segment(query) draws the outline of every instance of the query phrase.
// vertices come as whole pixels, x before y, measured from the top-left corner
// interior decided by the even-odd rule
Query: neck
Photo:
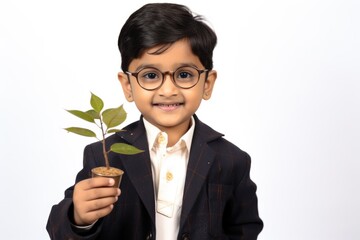
[[[176,127],[166,128],[160,128],[160,130],[167,133],[168,137],[168,143],[167,147],[170,147],[176,144],[179,140],[188,130],[191,126],[191,119],[189,119],[189,120]]]

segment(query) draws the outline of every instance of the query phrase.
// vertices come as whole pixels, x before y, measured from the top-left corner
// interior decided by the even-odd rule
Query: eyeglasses
[[[201,73],[208,72],[208,69],[200,70],[191,66],[183,66],[172,72],[170,71],[162,72],[158,69],[153,67],[147,67],[140,70],[136,72],[125,72],[132,76],[136,77],[138,84],[144,89],[150,91],[158,89],[162,86],[165,80],[165,74],[169,74],[175,86],[184,89],[189,89],[195,86],[199,81]]]

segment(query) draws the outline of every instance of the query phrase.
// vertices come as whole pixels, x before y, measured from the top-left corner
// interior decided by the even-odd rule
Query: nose
[[[164,77],[163,83],[159,90],[158,90],[160,95],[164,96],[168,96],[177,95],[179,90],[177,86],[175,84],[172,78],[173,78],[172,74],[170,72],[166,72],[163,77]]]

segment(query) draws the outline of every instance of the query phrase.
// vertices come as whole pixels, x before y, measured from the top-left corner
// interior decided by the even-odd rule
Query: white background
[[[202,105],[198,112],[199,117],[252,156],[252,179],[258,184],[259,210],[265,226],[259,240],[337,240],[360,239],[359,208],[360,198],[360,126],[360,26],[360,5],[358,0],[252,1],[184,1],[179,1],[207,18],[217,33],[219,39],[214,58],[214,65],[219,75],[213,98]],[[77,119],[63,110],[68,109],[88,110],[91,91],[103,98],[107,107],[114,107],[124,103],[129,114],[128,123],[139,118],[134,105],[125,103],[116,75],[120,68],[120,58],[117,48],[118,32],[129,15],[146,1],[96,1],[92,0],[38,1],[15,0],[0,2],[0,88],[1,178],[0,219],[1,239],[49,239],[45,227],[51,206],[62,199],[64,190],[73,183],[77,172],[81,168],[83,147],[94,140],[66,133],[63,128],[78,124]]]

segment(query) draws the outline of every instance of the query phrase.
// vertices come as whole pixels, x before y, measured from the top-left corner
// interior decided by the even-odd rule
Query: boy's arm
[[[258,209],[258,202],[256,192],[257,187],[255,183],[250,179],[250,167],[251,163],[250,156],[246,153],[246,160],[245,169],[244,173],[240,182],[236,187],[234,193],[234,198],[229,204],[225,212],[224,220],[225,222],[224,227],[227,234],[231,239],[239,239],[239,235],[244,240],[256,240],[263,227],[263,223],[259,216]]]
[[[72,196],[74,191],[74,186],[65,191],[65,198],[60,202],[52,207],[48,220],[47,225],[47,230],[51,239],[53,240],[76,239],[83,239],[89,240],[96,239],[100,231],[102,219],[98,219],[92,224],[88,226],[84,227],[78,227],[74,220],[74,205]]]
[[[99,227],[100,223],[96,223],[90,230],[85,231],[74,227],[72,220],[73,208],[73,203],[71,198],[65,198],[60,202],[52,207],[48,220],[46,227],[50,237],[50,239],[54,240],[75,239],[84,239],[88,240],[95,239],[100,229]]]
[[[75,185],[66,190],[64,199],[57,204],[52,207],[48,220],[46,228],[52,240],[77,239],[85,239],[87,240],[96,239],[96,237],[100,231],[100,226],[102,221],[98,221],[91,229],[91,231],[85,231],[77,229],[74,225],[73,217],[74,213],[73,197],[74,189]],[[94,160],[92,152],[90,146],[87,146],[84,151],[83,168],[77,175],[76,179],[76,183],[77,183],[85,179],[89,178],[90,169],[94,167]]]

